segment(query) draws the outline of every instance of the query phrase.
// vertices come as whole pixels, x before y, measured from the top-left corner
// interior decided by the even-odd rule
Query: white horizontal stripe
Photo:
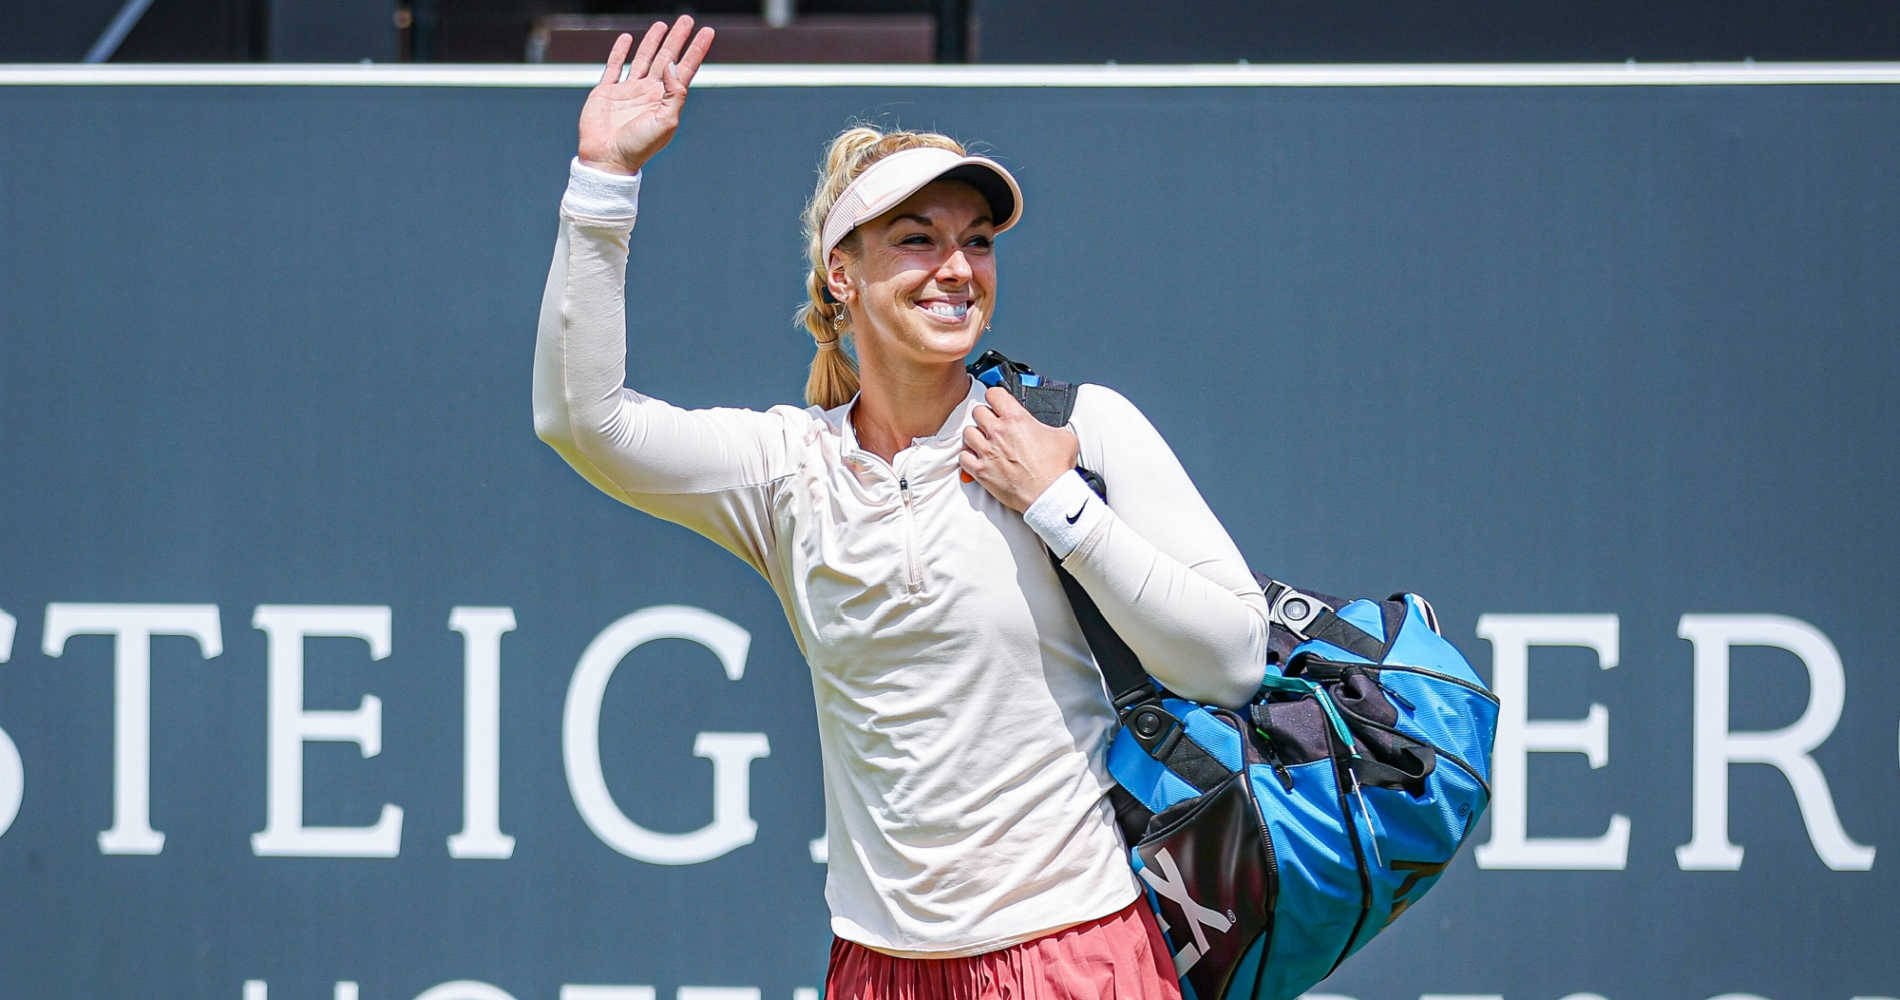
[[[1297,65],[708,65],[695,81],[695,87],[1105,87],[1138,88],[1199,87],[1471,87],[1900,84],[1900,63],[1881,63],[1725,63]],[[172,64],[154,65],[0,64],[0,85],[115,86],[339,86],[585,88],[597,81],[599,69],[583,65],[319,64]]]

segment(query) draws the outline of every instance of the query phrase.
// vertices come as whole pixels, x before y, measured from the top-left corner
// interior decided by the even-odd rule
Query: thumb
[[[684,97],[688,87],[679,77],[676,63],[669,59],[664,65],[662,71],[662,87],[664,96],[670,100],[676,100]]]

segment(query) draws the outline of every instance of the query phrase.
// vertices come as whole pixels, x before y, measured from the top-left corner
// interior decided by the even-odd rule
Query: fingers
[[[996,416],[1012,420],[1023,418],[1034,419],[1016,397],[1003,387],[990,387],[985,394],[985,402]]]
[[[689,86],[708,52],[714,39],[715,33],[711,27],[702,27],[694,36],[686,51],[681,57],[678,64],[681,81]]]
[[[659,76],[669,95],[677,91],[670,83],[677,77],[678,92],[684,92],[706,57],[715,35],[713,29],[703,26],[695,34],[693,17],[683,14],[670,25],[657,20],[647,29],[629,67],[628,79],[641,79],[653,74]]]
[[[600,81],[601,84],[612,84],[618,82],[622,68],[628,52],[632,45],[632,38],[630,34],[622,33],[617,38],[606,61]]]
[[[639,79],[647,75],[656,54],[660,51],[661,43],[667,32],[667,25],[661,21],[655,21],[646,31],[630,66],[628,75],[628,79]]]
[[[972,431],[976,431],[986,436],[992,432],[996,424],[1000,421],[1000,417],[988,406],[984,404],[978,404],[971,409],[971,414],[975,427],[966,430],[966,434]]]
[[[971,424],[963,429],[959,460],[962,482],[979,482],[991,495],[1011,509],[1022,512],[1059,477],[1076,466],[1080,443],[1072,429],[1047,426],[1005,389],[994,386],[986,391],[984,401],[971,408]]]
[[[668,63],[677,63],[680,54],[686,47],[686,43],[694,24],[694,20],[690,15],[682,14],[673,23],[659,49],[658,59]]]

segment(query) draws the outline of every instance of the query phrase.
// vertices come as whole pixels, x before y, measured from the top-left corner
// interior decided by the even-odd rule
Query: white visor
[[[951,150],[934,147],[917,147],[890,154],[872,164],[850,183],[827,215],[822,231],[824,259],[828,259],[832,249],[856,227],[889,211],[930,182],[941,179],[968,183],[987,199],[996,233],[1010,228],[1021,218],[1022,198],[1018,184],[1006,169],[989,158],[960,155]]]

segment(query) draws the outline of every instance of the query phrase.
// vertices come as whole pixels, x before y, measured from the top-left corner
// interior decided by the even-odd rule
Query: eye
[[[928,246],[931,242],[930,237],[924,234],[913,234],[903,237],[899,241],[900,245],[919,246]]]
[[[992,248],[993,238],[987,235],[978,235],[972,237],[966,241],[966,246],[974,249],[987,251]]]

